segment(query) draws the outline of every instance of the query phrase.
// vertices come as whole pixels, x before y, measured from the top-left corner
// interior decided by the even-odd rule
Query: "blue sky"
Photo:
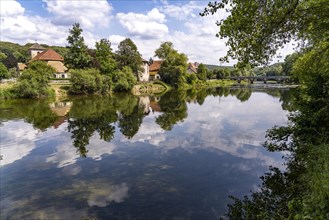
[[[226,54],[225,40],[214,37],[218,30],[215,22],[228,16],[228,12],[222,11],[212,16],[200,17],[199,14],[207,4],[206,0],[195,1],[153,0],[144,1],[140,0],[76,0],[72,1],[66,0],[0,0],[1,15],[0,36],[1,41],[8,41],[23,44],[30,42],[35,42],[56,45],[65,46],[69,30],[75,22],[80,23],[86,43],[89,47],[94,48],[95,42],[107,37],[111,42],[115,51],[119,42],[128,37],[134,41],[143,57],[147,59],[153,56],[155,51],[163,41],[172,41],[178,51],[186,54],[191,62],[200,62],[210,64],[219,64],[218,58]],[[293,47],[289,46],[280,51],[283,58],[292,51]],[[230,64],[236,63],[231,60]]]

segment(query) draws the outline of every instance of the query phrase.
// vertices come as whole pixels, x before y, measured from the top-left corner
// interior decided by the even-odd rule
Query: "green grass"
[[[15,83],[0,83],[0,89],[8,89],[12,88]]]

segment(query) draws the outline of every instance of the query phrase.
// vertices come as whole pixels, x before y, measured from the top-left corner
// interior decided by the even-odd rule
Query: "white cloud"
[[[55,18],[53,19],[53,23],[57,25],[62,25],[69,26],[77,22],[87,29],[91,29],[98,25],[103,27],[107,26],[111,18],[110,12],[112,11],[112,6],[105,0],[79,0],[73,1],[51,0],[45,0],[47,5],[47,9],[50,13],[54,14]]]
[[[47,157],[46,162],[57,164],[57,167],[62,168],[76,163],[80,157],[76,147],[73,146],[72,141],[69,135],[62,135],[63,136],[61,139],[62,143],[57,146],[55,151]],[[95,132],[95,134],[90,138],[89,143],[86,147],[88,151],[86,156],[95,160],[101,160],[103,155],[110,155],[115,149],[115,145],[101,140],[99,134]],[[54,136],[53,139],[58,139],[58,136]]]
[[[28,155],[29,155],[32,150],[36,147],[34,143],[37,137],[37,130],[34,130],[32,126],[21,121],[14,122],[4,122],[4,124],[1,128],[1,151],[2,159],[0,162],[1,166],[5,166],[23,158]]]
[[[177,5],[171,5],[167,3],[162,7],[161,7],[160,11],[167,15],[167,16],[172,17],[178,20],[185,20],[189,18],[190,17],[194,17],[198,16],[198,13],[202,11],[204,8],[204,6],[200,5],[199,5],[195,2],[192,1],[184,5],[179,6]]]
[[[44,43],[52,45],[54,44],[54,39],[56,39],[56,45],[64,45],[66,41],[66,38],[68,30],[65,28],[56,26],[52,24],[50,18],[43,18],[39,16],[29,16],[24,13],[25,9],[18,2],[14,1],[1,1],[1,33],[0,40],[3,41],[9,41],[23,44],[29,42],[33,42],[37,41],[41,43]],[[11,7],[13,7],[13,11]],[[3,11],[6,13],[2,13]]]
[[[0,17],[3,17],[16,16],[24,14],[25,10],[19,3],[13,0],[6,0],[4,1],[0,1]]]
[[[128,197],[128,192],[129,188],[126,183],[123,183],[119,185],[108,185],[107,181],[106,183],[96,181],[95,182],[89,183],[88,186],[94,186],[89,188],[90,191],[89,194],[87,202],[89,206],[93,206],[104,207],[108,205],[109,203],[114,202],[119,203],[124,201],[124,199]]]
[[[128,34],[134,36],[138,38],[147,39],[161,39],[164,35],[168,33],[169,31],[168,27],[164,24],[165,20],[165,14],[160,13],[158,9],[154,8],[145,15],[143,14],[138,14],[130,12],[126,14],[122,13],[118,13],[116,17],[123,26],[128,30]]]

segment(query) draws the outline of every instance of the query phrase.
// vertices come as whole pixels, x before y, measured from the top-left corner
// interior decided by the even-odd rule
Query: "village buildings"
[[[31,58],[29,62],[36,61],[45,61],[48,65],[53,67],[56,71],[53,78],[68,78],[71,76],[67,72],[68,68],[64,64],[64,58],[54,50],[50,48],[47,49],[36,43],[29,48],[28,52]],[[138,73],[138,81],[142,82],[146,82],[154,80],[160,80],[161,78],[159,72],[161,65],[163,61],[161,60],[152,60],[148,61],[142,58],[143,65],[141,66],[143,70]],[[188,65],[187,73],[197,73],[198,65],[200,64],[196,63],[190,63]],[[20,73],[29,66],[28,64],[18,63],[17,68]]]
[[[29,48],[28,53],[29,53],[31,58],[29,62],[28,63],[32,62],[33,61],[43,61],[47,63],[50,66],[54,68],[56,72],[53,77],[56,78],[69,78],[69,74],[65,71],[69,70],[65,67],[64,62],[64,58],[59,54],[57,52],[50,48],[47,49],[36,43]],[[20,72],[27,68],[29,64],[20,63],[19,62],[17,67],[19,72]]]

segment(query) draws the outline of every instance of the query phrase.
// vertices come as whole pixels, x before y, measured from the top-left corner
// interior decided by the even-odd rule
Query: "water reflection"
[[[54,100],[32,101],[4,101],[0,103],[1,137],[1,153],[5,159],[1,161],[1,218],[32,219],[71,219],[92,218],[115,219],[171,219],[175,218],[188,219],[216,219],[226,211],[227,195],[244,195],[259,184],[258,179],[267,169],[267,165],[281,166],[281,154],[271,154],[261,147],[266,130],[276,124],[283,124],[286,119],[286,112],[281,109],[293,108],[288,90],[279,90],[253,91],[249,89],[217,88],[216,89],[193,91],[171,91],[160,97],[136,96],[125,94],[103,97],[88,97],[72,98],[58,102]],[[42,115],[32,114],[32,109],[37,113]]]

